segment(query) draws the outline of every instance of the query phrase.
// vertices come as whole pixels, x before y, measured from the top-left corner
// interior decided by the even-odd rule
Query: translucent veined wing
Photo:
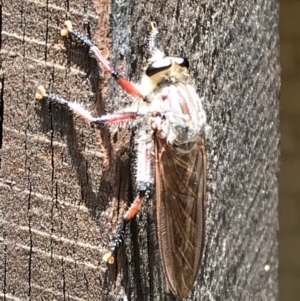
[[[156,187],[157,215],[159,246],[164,270],[169,287],[176,297],[183,298],[187,296],[191,289],[198,274],[204,242],[205,210],[206,165],[206,154],[203,142],[191,142],[178,146],[166,147],[162,146],[159,139],[155,139],[156,165]]]

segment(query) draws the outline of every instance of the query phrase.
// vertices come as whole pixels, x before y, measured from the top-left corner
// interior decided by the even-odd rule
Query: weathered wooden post
[[[193,77],[204,102],[212,135],[208,141],[208,185],[206,235],[206,244],[198,282],[187,300],[278,300],[277,271],[277,217],[279,154],[279,120],[278,113],[280,78],[278,20],[279,6],[277,1],[269,0],[256,2],[250,1],[136,1],[90,2],[75,0],[66,6],[61,3],[37,2],[4,2],[1,8],[1,36],[0,143],[1,149],[0,192],[0,287],[2,300],[163,300],[172,299],[166,292],[157,245],[152,203],[146,204],[128,230],[125,246],[116,266],[108,269],[102,260],[111,235],[133,193],[130,164],[133,157],[129,130],[112,133],[105,127],[92,127],[75,118],[65,109],[44,103],[38,105],[34,99],[36,85],[43,84],[51,91],[82,102],[100,114],[114,110],[123,99],[112,79],[97,70],[96,65],[86,52],[59,37],[59,30],[66,19],[71,19],[78,29],[97,40],[99,48],[129,77],[138,80],[145,62],[146,27],[150,20],[155,20],[160,28],[159,44],[167,53],[189,57]]]

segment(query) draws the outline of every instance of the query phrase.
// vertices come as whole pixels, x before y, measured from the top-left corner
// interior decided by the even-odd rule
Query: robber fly
[[[206,115],[200,98],[191,82],[188,59],[180,57],[167,57],[156,45],[156,37],[158,32],[155,22],[150,22],[149,49],[151,57],[139,84],[135,84],[118,74],[90,40],[73,29],[70,21],[66,21],[64,29],[60,32],[64,36],[70,36],[87,47],[91,54],[105,71],[111,74],[121,88],[127,92],[132,99],[132,104],[118,113],[95,117],[81,105],[56,95],[47,93],[43,87],[39,87],[36,96],[38,100],[44,99],[51,102],[67,105],[73,112],[90,123],[97,124],[117,124],[127,122],[134,123],[138,133],[136,138],[137,148],[136,175],[137,195],[129,208],[126,212],[113,240],[109,251],[103,258],[107,263],[112,264],[117,250],[123,242],[126,224],[135,216],[143,201],[149,198],[154,182],[156,189],[156,197],[157,229],[160,253],[164,272],[170,289],[177,298],[185,298],[192,288],[198,274],[204,242],[205,211],[206,169],[206,154],[204,140],[204,128],[206,124]]]

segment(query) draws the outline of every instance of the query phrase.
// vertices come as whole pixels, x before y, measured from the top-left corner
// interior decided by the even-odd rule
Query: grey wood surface
[[[0,182],[0,299],[8,300],[173,300],[166,288],[158,251],[152,201],[148,202],[128,228],[124,248],[119,252],[116,266],[107,267],[101,259],[129,200],[135,194],[132,164],[135,155],[130,141],[131,133],[127,128],[113,133],[105,127],[91,127],[69,113],[67,109],[34,100],[35,88],[41,84],[51,91],[83,103],[96,114],[113,111],[127,101],[109,76],[102,73],[84,50],[60,37],[59,30],[66,19],[71,19],[75,28],[95,39],[101,51],[110,58],[119,70],[134,80],[138,80],[146,60],[147,24],[152,20],[156,21],[160,29],[159,44],[168,55],[181,55],[189,58],[192,74],[199,93],[203,98],[212,134],[207,141],[208,155],[208,181],[206,243],[198,281],[187,300],[240,300],[245,301],[278,300],[277,218],[279,154],[279,97],[280,79],[278,22],[279,8],[278,2],[273,0],[255,1],[161,1],[79,1],[62,2],[10,1],[6,0],[1,7],[1,44],[0,135],[1,157]]]

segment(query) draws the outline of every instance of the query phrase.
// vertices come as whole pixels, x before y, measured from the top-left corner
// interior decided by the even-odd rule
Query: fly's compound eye
[[[184,67],[188,69],[189,69],[189,62],[187,58],[177,57],[175,57],[174,60],[176,63],[177,64],[182,67]]]
[[[160,72],[170,68],[172,66],[172,62],[170,59],[166,58],[167,59],[163,59],[152,62],[147,68],[146,70],[146,74],[149,78],[150,77]]]

